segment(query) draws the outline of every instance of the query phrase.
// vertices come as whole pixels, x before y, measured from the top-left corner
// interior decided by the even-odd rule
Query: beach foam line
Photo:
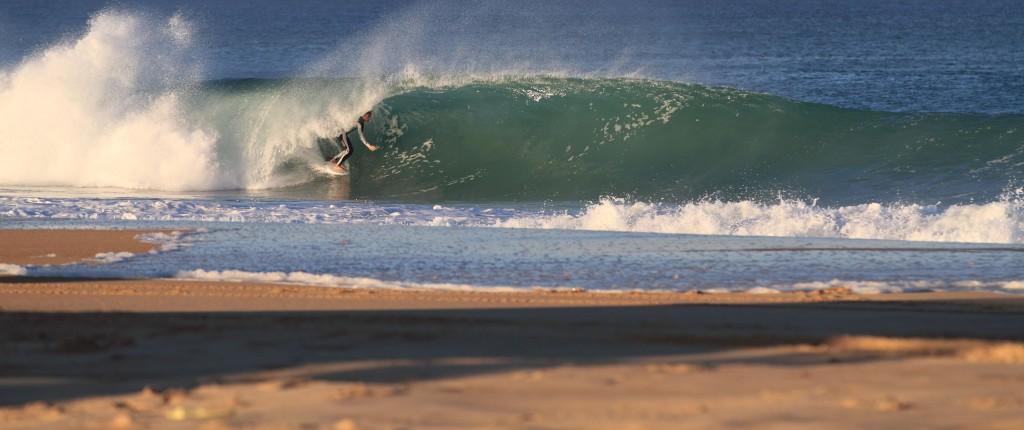
[[[587,289],[577,287],[521,286],[493,286],[447,283],[426,283],[390,281],[364,277],[349,277],[326,274],[317,274],[300,271],[288,272],[258,272],[235,270],[211,270],[198,269],[178,272],[173,278],[184,280],[291,284],[310,286],[365,289],[457,291],[462,292],[528,292],[532,291],[579,292],[616,294],[642,292],[651,293],[749,294],[764,295],[798,292],[829,291],[833,292],[844,291],[859,295],[892,294],[912,292],[979,291],[1013,293],[1024,293],[1024,280],[994,281],[980,281],[974,280],[950,282],[942,281],[851,281],[835,279],[823,282],[804,282],[782,285],[754,286],[730,288],[692,288],[679,290]]]
[[[0,263],[0,276],[23,276],[27,274],[27,269],[24,267],[19,265]]]
[[[953,281],[920,280],[900,281],[855,281],[834,279],[829,281],[801,282],[783,286],[774,286],[770,289],[797,291],[809,291],[835,289],[847,289],[856,294],[882,294],[914,292],[969,291],[983,291],[1013,293],[1024,293],[1024,280],[1010,280],[988,281],[971,280]]]
[[[92,262],[107,264],[126,260],[136,255],[135,253],[127,252],[104,252],[102,253],[98,253],[93,257]]]
[[[142,233],[136,236],[135,239],[141,242],[155,245],[156,246],[145,254],[149,255],[155,255],[161,253],[179,249],[188,245],[182,242],[182,238],[187,234],[183,231],[176,230],[172,231],[162,231]],[[119,262],[135,257],[140,254],[129,252],[102,252],[97,254],[92,258],[92,262],[104,264]]]
[[[461,291],[482,291],[507,292],[528,291],[532,289],[528,287],[482,286],[476,286],[465,284],[441,283],[422,283],[387,281],[372,278],[360,277],[348,277],[325,274],[314,274],[301,271],[287,272],[255,272],[235,270],[222,270],[224,271],[196,269],[194,270],[180,271],[172,278],[186,280],[237,282],[272,283],[296,284],[301,285],[327,287],[337,287],[361,289],[420,290]]]
[[[190,231],[177,230],[149,232],[138,235],[137,239],[142,242],[158,246],[149,252],[151,254],[176,250],[189,245],[181,240],[190,233],[202,233],[207,232],[207,229],[198,229]]]
[[[394,281],[389,281],[365,277],[350,277],[327,274],[317,274],[300,271],[288,272],[258,272],[235,270],[212,270],[196,269],[177,272],[172,278],[178,280],[193,280],[197,281],[267,283],[303,285],[304,286],[415,291],[488,292],[501,293],[525,293],[538,291],[568,293],[584,292],[602,294],[635,293],[673,293],[684,292],[679,290],[637,289],[586,289],[578,287],[539,286],[476,285],[452,283],[429,283]],[[744,291],[728,291],[732,292],[746,292]]]
[[[163,231],[143,233],[136,236],[136,240],[141,242],[156,245],[150,250],[145,254],[152,255],[175,250],[187,245],[180,240],[185,236],[185,232],[176,230],[175,231],[161,232]],[[103,264],[113,263],[123,261],[134,257],[140,254],[129,252],[102,252],[97,254],[92,258],[92,262]]]

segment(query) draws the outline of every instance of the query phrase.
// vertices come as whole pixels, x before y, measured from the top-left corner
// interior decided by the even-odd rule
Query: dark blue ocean
[[[352,43],[384,43],[382,55],[397,65],[413,59],[440,71],[479,68],[499,70],[526,63],[536,69],[593,72],[610,76],[628,75],[737,88],[851,108],[916,112],[1024,113],[1024,48],[1024,6],[1013,0],[972,1],[940,0],[885,1],[743,0],[710,3],[703,1],[575,1],[475,2],[382,0],[370,2],[328,1],[147,1],[117,2],[88,0],[8,1],[0,6],[0,62],[8,67],[59,41],[80,36],[87,29],[90,18],[104,10],[119,8],[157,16],[184,15],[194,27],[196,51],[209,79],[249,78],[285,78],[311,75],[346,76],[358,73],[360,65],[341,58],[327,70],[312,69],[310,65],[360,52]],[[409,53],[415,47],[414,59],[396,56]]]

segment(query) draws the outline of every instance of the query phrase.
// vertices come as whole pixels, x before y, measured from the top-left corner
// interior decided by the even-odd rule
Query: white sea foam
[[[1014,291],[1024,290],[1024,281],[1011,281],[1009,282],[1005,282],[1001,287],[1002,289]]]
[[[836,279],[825,282],[804,282],[774,287],[785,290],[804,290],[809,291],[838,288],[847,288],[851,291],[858,294],[881,294],[907,292],[940,291],[1001,291],[1012,292],[1024,289],[1024,281],[1015,280],[995,281],[966,280],[956,281],[926,280],[886,281],[841,280]]]
[[[618,199],[604,199],[577,211],[556,213],[508,208],[455,208],[420,205],[385,205],[359,202],[328,204],[274,204],[254,202],[221,202],[210,200],[132,199],[54,199],[0,196],[0,218],[238,222],[342,224],[386,224],[612,231],[679,234],[874,239],[916,241],[1024,244],[1024,209],[1017,199],[1005,199],[989,203],[945,206],[932,205],[867,203],[859,205],[828,207],[787,199],[775,203],[702,201],[680,204],[631,203]]]
[[[145,233],[138,235],[137,239],[145,243],[155,244],[157,247],[149,252],[152,254],[176,250],[186,245],[182,240],[188,233],[184,231],[173,230],[175,231],[164,231]]]
[[[743,292],[750,294],[757,294],[761,295],[766,294],[777,294],[781,292],[781,291],[775,288],[764,287],[758,286],[760,287],[755,287],[748,289]]]
[[[497,222],[495,226],[515,228],[560,229],[751,236],[808,237],[822,237],[947,242],[1002,243],[1024,243],[1024,211],[1016,201],[1006,200],[983,204],[956,205],[945,207],[911,204],[896,204],[886,205],[875,203],[837,207],[823,207],[800,201],[786,200],[771,204],[748,201],[729,202],[705,201],[674,205],[626,202],[620,199],[605,199],[586,207],[582,212],[515,217]]]
[[[476,291],[509,292],[529,290],[529,287],[476,286],[465,284],[395,282],[363,277],[348,277],[325,274],[314,274],[300,271],[292,272],[254,272],[234,270],[214,271],[198,270],[180,271],[175,275],[175,279],[236,282],[282,283],[328,287],[362,288],[373,289],[401,289],[459,291]]]
[[[164,252],[176,250],[188,245],[181,240],[188,234],[182,231],[169,231],[167,232],[154,232],[141,234],[136,237],[139,241],[157,246],[148,252],[149,255],[158,254]],[[96,263],[107,264],[123,261],[137,256],[138,254],[130,252],[102,252],[95,255],[91,260]]]
[[[0,275],[13,276],[23,276],[27,274],[27,269],[22,266],[11,264],[0,263]]]
[[[25,61],[13,70],[0,72],[0,154],[0,183],[31,185],[117,186],[131,188],[202,189],[221,182],[219,164],[215,154],[216,133],[191,126],[182,120],[179,93],[173,90],[194,80],[198,69],[183,64],[189,40],[188,26],[178,17],[158,24],[140,17],[112,12],[98,15],[91,20],[87,34],[76,40],[61,43]]]
[[[157,246],[148,252],[148,254],[157,254],[162,252],[173,251],[187,245],[181,240],[188,234],[183,231],[176,231],[142,233],[136,237],[139,241]],[[135,257],[137,254],[129,252],[105,252],[96,254],[93,258],[95,262],[107,264],[126,260]]]
[[[94,262],[106,264],[122,261],[135,256],[135,254],[130,252],[105,252],[101,253],[97,253],[93,258]]]

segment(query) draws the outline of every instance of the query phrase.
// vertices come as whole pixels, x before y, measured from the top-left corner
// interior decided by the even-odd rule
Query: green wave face
[[[902,200],[953,201],[995,198],[1024,171],[1024,118],[1017,116],[992,117],[951,114],[907,114],[850,110],[728,89],[647,80],[534,78],[435,89],[415,88],[390,97],[379,104],[368,130],[371,141],[383,143],[386,150],[371,153],[361,146],[353,161],[353,197],[365,198],[469,200],[587,200],[609,195],[651,199],[682,200],[711,196],[722,198],[774,197],[780,192],[810,195],[831,202]]]

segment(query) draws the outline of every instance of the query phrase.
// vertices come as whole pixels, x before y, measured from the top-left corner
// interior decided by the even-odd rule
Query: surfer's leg
[[[346,134],[342,133],[339,137],[339,143],[341,147],[341,152],[330,160],[332,162],[340,166],[341,166],[346,159],[351,155],[352,151],[352,146],[348,140]]]
[[[337,162],[337,166],[342,166],[345,161],[352,155],[354,151],[354,147],[351,143],[347,137],[344,133],[342,136],[342,142],[345,147],[341,153],[339,154],[339,158]]]

